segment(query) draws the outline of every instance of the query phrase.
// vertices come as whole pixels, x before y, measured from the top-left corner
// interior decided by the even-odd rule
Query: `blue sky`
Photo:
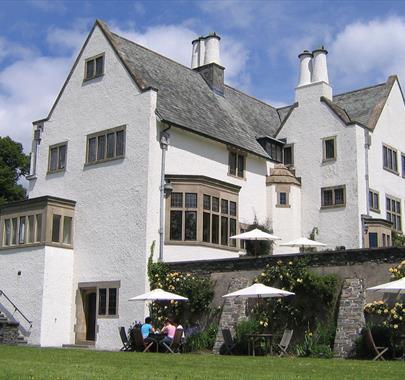
[[[304,49],[312,50],[323,44],[329,50],[328,61],[329,74],[334,94],[382,82],[391,74],[397,74],[405,81],[405,2],[397,1],[153,1],[74,1],[52,0],[10,1],[0,0],[0,135],[9,135],[22,142],[28,152],[30,147],[32,121],[46,116],[66,76],[79,49],[96,18],[105,20],[114,31],[189,66],[191,58],[191,39],[215,30],[221,37],[221,56],[225,71],[226,82],[258,98],[277,106],[293,102],[298,69],[298,53]]]

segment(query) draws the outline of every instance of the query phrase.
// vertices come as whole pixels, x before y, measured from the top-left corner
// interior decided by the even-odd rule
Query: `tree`
[[[9,137],[0,137],[0,206],[5,203],[10,201],[23,200],[26,196],[26,189],[20,184],[18,184],[18,180],[29,172],[29,167],[30,161],[29,156],[23,153],[23,148],[21,144],[14,141]]]

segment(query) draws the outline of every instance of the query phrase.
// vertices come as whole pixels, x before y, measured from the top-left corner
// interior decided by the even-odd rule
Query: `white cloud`
[[[382,20],[377,19],[367,22],[357,22],[346,26],[343,31],[337,34],[330,46],[329,67],[334,78],[345,85],[362,84],[373,84],[387,79],[388,75],[393,74],[397,74],[403,79],[405,79],[405,44],[404,40],[405,32],[405,19],[396,17],[392,17]]]
[[[0,37],[0,62],[5,59],[8,58],[12,58],[16,59],[17,58],[28,57],[34,54],[34,50],[30,48],[17,43],[14,43],[4,38]]]
[[[63,1],[59,0],[30,0],[29,3],[36,8],[46,12],[52,12],[61,13],[65,12],[67,8]]]

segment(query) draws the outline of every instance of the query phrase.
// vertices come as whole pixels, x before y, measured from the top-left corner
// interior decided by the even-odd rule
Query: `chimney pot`
[[[327,65],[326,54],[327,56],[328,52],[323,46],[321,48],[317,49],[312,52],[313,56],[313,64],[312,83],[319,82],[324,82],[328,84],[329,84]]]
[[[298,87],[306,85],[311,83],[312,68],[311,61],[313,56],[312,53],[307,50],[304,50],[303,52],[298,55],[298,57],[300,60],[299,80]]]

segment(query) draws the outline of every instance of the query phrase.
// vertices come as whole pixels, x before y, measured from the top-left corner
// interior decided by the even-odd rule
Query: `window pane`
[[[104,68],[103,70],[104,62],[104,56],[99,56],[101,57],[96,58],[96,74],[94,75],[99,75],[103,74]]]
[[[93,77],[94,75],[94,60],[90,60],[86,62],[86,79],[89,79]]]
[[[196,240],[197,220],[197,213],[194,211],[186,211],[185,214],[185,240]]]
[[[17,244],[17,218],[13,218],[12,221],[12,243],[13,245]]]
[[[344,189],[342,188],[338,189],[335,189],[335,204],[337,205],[344,204]]]
[[[203,213],[203,241],[206,242],[210,242],[210,214],[208,213]]]
[[[24,244],[25,242],[25,234],[26,218],[27,217],[23,216],[19,218],[19,244]]]
[[[390,211],[391,209],[391,202],[389,198],[386,198],[386,207],[387,211]]]
[[[195,193],[186,193],[185,198],[185,207],[188,208],[197,208],[197,194]]]
[[[378,238],[377,233],[371,232],[369,234],[369,246],[370,248],[374,248],[378,247]]]
[[[325,159],[331,159],[335,157],[334,144],[334,139],[330,139],[328,140],[324,140],[325,146]]]
[[[219,243],[219,216],[214,214],[212,216],[212,220],[211,241],[212,243],[217,244]]]
[[[224,214],[228,214],[228,201],[224,199],[221,199],[221,213]]]
[[[125,137],[125,133],[122,129],[122,131],[118,131],[116,134],[116,156],[122,156],[124,155]]]
[[[102,136],[98,136],[98,141],[97,156],[97,160],[103,160],[105,157],[105,135],[100,135]]]
[[[398,170],[397,165],[397,152],[395,151],[392,152],[393,158],[393,164],[392,168],[395,172],[396,171]]]
[[[106,315],[106,303],[107,293],[107,289],[103,288],[100,288],[99,291],[99,297],[98,314],[101,315]]]
[[[229,218],[229,236],[233,236],[236,235],[236,219]],[[236,245],[236,241],[235,239],[231,239],[229,240],[230,246],[235,247]]]
[[[171,193],[171,207],[176,207],[180,208],[183,207],[183,193],[178,193],[175,192]]]
[[[115,141],[115,133],[110,133],[108,134],[107,135],[107,158],[112,158],[114,157]]]
[[[374,195],[374,208],[378,210],[379,208],[379,202],[378,195],[376,192]]]
[[[230,201],[229,204],[229,212],[231,216],[236,216],[237,214],[236,202],[234,202]]]
[[[171,211],[170,216],[170,240],[182,240],[182,211]]]
[[[237,160],[237,156],[236,153],[232,152],[229,152],[229,173],[232,175],[236,175]]]
[[[282,148],[281,146],[277,146],[276,155],[277,153],[276,159],[278,162],[282,162]]]
[[[36,217],[36,237],[35,241],[37,242],[41,242],[42,240],[42,214],[37,214]]]
[[[28,243],[32,243],[34,242],[35,234],[35,217],[34,215],[30,215],[29,217],[28,215]]]
[[[374,208],[373,205],[373,194],[370,190],[369,193],[369,206],[370,208]]]
[[[60,231],[61,215],[54,214],[53,216],[52,229],[52,242],[60,242]]]
[[[219,198],[215,197],[212,197],[212,211],[217,212],[219,211]]]
[[[72,217],[66,216],[64,216],[63,229],[63,243],[66,244],[70,244],[72,243],[71,239],[72,227]]]
[[[289,165],[293,164],[292,159],[292,148],[291,146],[289,147],[285,147],[284,150],[284,163],[285,165]]]
[[[287,205],[287,194],[284,192],[280,192],[279,195],[279,204],[282,205]]]
[[[10,219],[6,219],[5,222],[5,230],[4,232],[5,236],[4,240],[4,244],[8,246],[9,244],[10,246],[11,232],[11,224]]]
[[[211,208],[211,197],[208,195],[204,194],[203,197],[203,208],[206,210],[210,210]]]
[[[58,169],[64,169],[66,164],[66,145],[62,145],[60,146],[59,147],[59,156]]]
[[[333,205],[333,191],[331,190],[323,190],[322,196],[323,204],[321,205],[326,206]]]
[[[400,156],[402,157],[402,176],[405,177],[405,155]]]
[[[52,171],[57,170],[58,160],[58,147],[57,149],[56,147],[51,149],[50,158],[51,162],[50,163],[50,171]]]
[[[244,163],[245,157],[242,155],[238,155],[238,171],[237,176],[243,178],[244,176]]]
[[[224,245],[228,245],[228,218],[226,217],[221,217],[221,244]]]
[[[117,313],[117,289],[115,288],[109,288],[108,291],[109,291],[108,304],[108,315],[116,315]]]
[[[384,167],[388,167],[388,150],[384,145],[383,150],[383,165]]]
[[[88,141],[88,162],[94,162],[96,159],[96,138],[94,137],[95,138],[90,138]]]

